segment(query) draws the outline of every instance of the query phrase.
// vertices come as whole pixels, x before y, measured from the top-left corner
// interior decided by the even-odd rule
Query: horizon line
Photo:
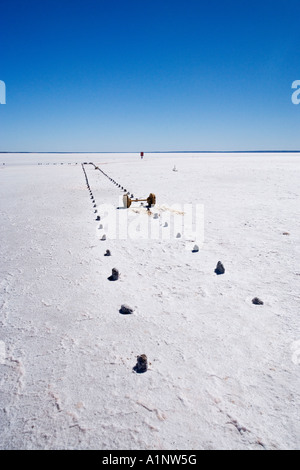
[[[147,153],[300,153],[300,150],[168,150],[164,151],[160,150],[154,151],[142,151],[144,154]],[[140,153],[141,151],[0,151],[0,154],[10,154],[14,153],[23,154],[84,154],[101,154],[112,153],[110,154],[122,153],[126,154],[131,153]]]

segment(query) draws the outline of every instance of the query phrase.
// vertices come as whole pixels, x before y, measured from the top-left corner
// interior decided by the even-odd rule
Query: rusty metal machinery
[[[128,194],[124,195],[123,196],[123,203],[125,208],[129,208],[131,206],[132,202],[139,202],[144,201],[142,202],[147,202],[149,207],[151,207],[155,205],[156,203],[156,198],[155,194],[151,193],[150,194],[147,199],[131,199]]]

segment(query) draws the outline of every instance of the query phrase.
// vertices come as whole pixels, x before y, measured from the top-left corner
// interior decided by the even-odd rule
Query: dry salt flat
[[[137,154],[0,154],[0,449],[300,449],[299,398],[300,331],[299,326],[300,237],[299,196],[300,157],[293,154],[146,154],[142,161]],[[194,241],[187,236],[151,239],[120,238],[102,240],[108,229],[102,204],[108,204],[119,218],[128,213],[136,223],[148,217],[164,231],[164,223],[174,204],[199,204],[204,206],[204,242],[197,253],[191,252]],[[157,196],[156,219],[136,202],[128,210],[118,209],[122,192],[117,183],[138,197],[147,197],[151,191]],[[136,373],[133,369],[140,354],[147,354],[149,369],[144,373]],[[115,283],[108,280],[113,268],[119,269],[120,277]],[[214,271],[219,260],[224,264],[225,274],[217,275]],[[128,304],[133,310],[132,314],[120,314],[121,304]],[[115,183],[93,167],[82,162],[92,162],[106,173]],[[253,297],[261,298],[263,305],[253,305]],[[109,248],[112,256],[103,256]]]

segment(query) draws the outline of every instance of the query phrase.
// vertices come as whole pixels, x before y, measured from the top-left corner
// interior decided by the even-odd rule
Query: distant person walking
[[[140,152],[141,159],[143,159],[144,153],[145,152]]]

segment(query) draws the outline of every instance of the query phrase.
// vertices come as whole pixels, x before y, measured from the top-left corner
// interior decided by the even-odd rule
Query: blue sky
[[[154,0],[150,2],[119,0],[42,0],[2,0],[0,6],[0,79],[6,83],[6,105],[0,105],[0,151],[97,151],[236,150],[300,150],[300,106],[292,103],[292,82],[300,79],[300,1],[255,0],[249,1]]]

